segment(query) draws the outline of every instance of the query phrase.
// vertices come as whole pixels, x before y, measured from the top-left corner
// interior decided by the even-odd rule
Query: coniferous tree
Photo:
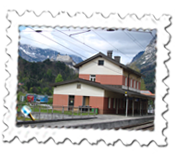
[[[62,82],[63,81],[62,76],[61,74],[58,74],[55,80],[56,84],[58,82]]]

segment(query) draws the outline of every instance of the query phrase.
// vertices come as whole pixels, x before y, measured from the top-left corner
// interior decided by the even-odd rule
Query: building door
[[[68,104],[69,108],[67,109],[71,110],[74,105],[74,96],[69,96],[69,103]]]
[[[83,106],[89,106],[89,96],[83,96]]]

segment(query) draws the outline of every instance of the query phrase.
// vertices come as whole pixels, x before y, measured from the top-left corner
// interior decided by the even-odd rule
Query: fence
[[[97,108],[93,108],[89,106],[88,107],[82,106],[77,107],[73,106],[59,106],[44,104],[33,104],[27,103],[29,104],[17,104],[17,121],[30,121],[32,120],[28,117],[25,117],[21,111],[21,109],[24,105],[28,105],[31,109],[32,111],[31,113],[35,120],[48,120],[65,119],[82,118],[89,117],[93,117],[97,114],[98,110]]]

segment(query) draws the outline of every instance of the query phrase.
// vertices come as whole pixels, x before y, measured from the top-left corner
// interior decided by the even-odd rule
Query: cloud
[[[126,31],[119,30],[117,31],[107,31],[99,29],[95,30],[93,29],[89,32],[85,32],[87,28],[82,29],[78,28],[61,28],[57,27],[56,30],[50,27],[49,28],[43,27],[32,27],[32,29],[28,27],[19,27],[20,33],[20,43],[25,44],[29,44],[36,47],[43,48],[50,48],[59,52],[63,54],[73,54],[82,57],[82,59],[86,59],[98,52],[103,52],[105,55],[107,52],[107,50],[113,50],[113,56],[116,55],[121,56],[121,62],[125,64],[130,62],[135,55],[141,51],[145,50],[146,47],[149,43],[153,37],[150,33]],[[42,32],[38,33],[33,30],[42,30]],[[152,33],[154,35],[156,34],[156,30],[153,30]],[[71,34],[77,34],[76,35],[68,36]],[[60,33],[59,31],[64,32]]]

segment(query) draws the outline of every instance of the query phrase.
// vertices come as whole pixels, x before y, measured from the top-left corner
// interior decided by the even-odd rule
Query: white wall
[[[95,96],[104,97],[104,91],[103,89],[92,86],[82,83],[80,83],[81,85],[81,89],[77,89],[77,86],[78,82],[75,83],[69,84],[68,84],[60,86],[58,86],[54,88],[54,94],[70,95],[75,95],[90,96]]]
[[[103,58],[97,58],[85,64],[79,68],[79,74],[95,74],[110,75],[123,75],[123,69],[107,60]],[[104,60],[104,66],[102,66],[98,65],[98,60]]]

